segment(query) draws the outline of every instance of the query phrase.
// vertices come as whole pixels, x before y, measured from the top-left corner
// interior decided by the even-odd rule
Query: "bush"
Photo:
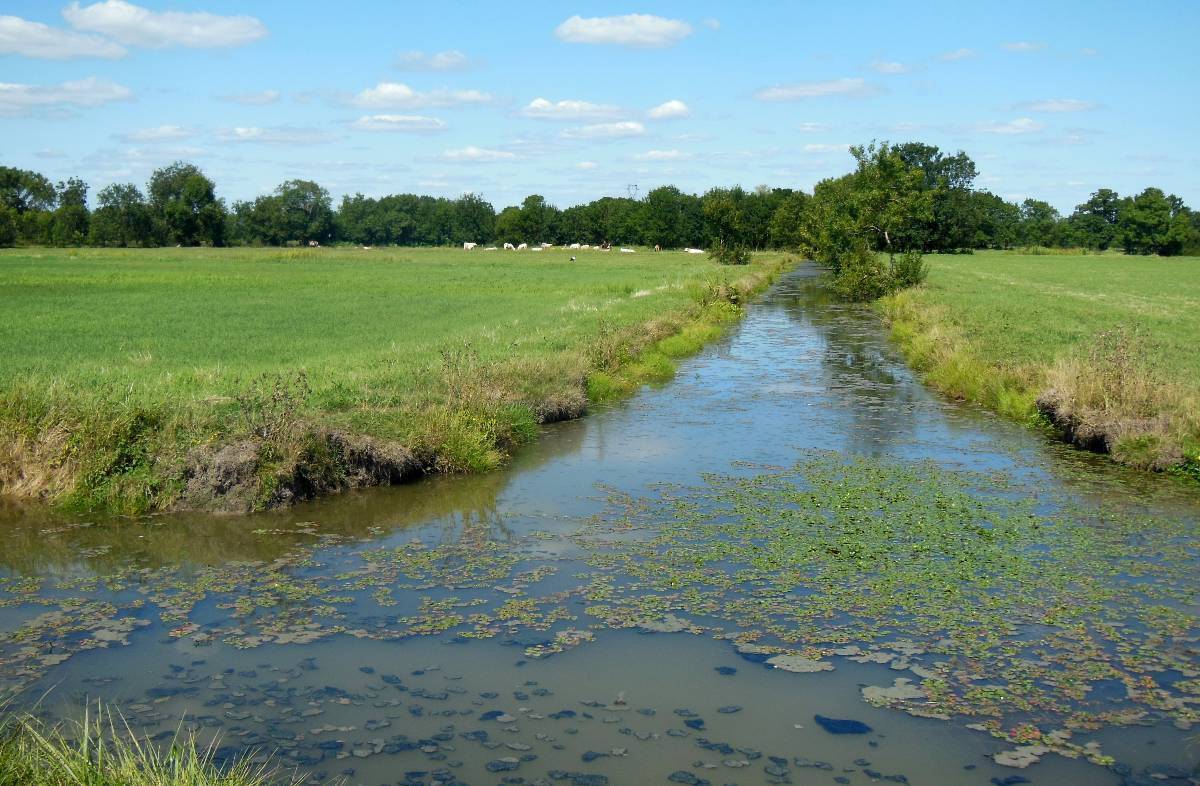
[[[836,266],[837,272],[834,282],[834,289],[840,297],[853,301],[871,301],[894,290],[892,272],[886,267],[878,254],[869,248],[861,246],[839,255]]]
[[[730,265],[745,265],[749,263],[750,259],[750,253],[747,247],[738,243],[727,244],[721,241],[709,252],[709,257],[721,264]]]
[[[892,255],[889,261],[890,271],[893,282],[893,290],[914,286],[923,283],[927,276],[928,268],[923,259],[923,255],[919,251],[911,250],[898,255]]]

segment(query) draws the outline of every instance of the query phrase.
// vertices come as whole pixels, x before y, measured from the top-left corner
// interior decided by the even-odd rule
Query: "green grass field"
[[[37,248],[0,251],[0,425],[8,454],[0,453],[0,484],[17,493],[66,498],[84,506],[141,509],[170,506],[178,497],[187,450],[252,437],[266,440],[325,427],[402,444],[428,466],[451,470],[488,468],[538,421],[581,412],[589,386],[593,399],[623,392],[640,377],[668,376],[680,337],[657,353],[642,348],[679,331],[693,352],[729,314],[729,297],[740,285],[744,294],[767,279],[784,261],[780,255],[762,257],[746,268],[727,268],[693,255],[586,251],[490,252],[447,249],[211,249],[85,250]],[[94,454],[111,438],[130,445],[96,464]]]
[[[916,366],[935,387],[1019,417],[1032,415],[1036,397],[1052,391],[1093,427],[1111,431],[1108,447],[1120,460],[1164,468],[1165,464],[1184,463],[1199,450],[1200,407],[1200,258],[1054,254],[1029,255],[1007,252],[981,252],[971,255],[928,256],[930,272],[925,286],[884,299],[880,305],[893,324],[893,333]],[[1151,429],[1162,444],[1140,449],[1130,441],[1123,452],[1116,443],[1145,435]]]

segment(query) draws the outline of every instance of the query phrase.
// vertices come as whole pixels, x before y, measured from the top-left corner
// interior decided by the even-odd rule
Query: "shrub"
[[[893,282],[893,290],[914,286],[923,283],[927,276],[928,268],[923,259],[923,255],[919,251],[911,250],[898,255],[891,255],[889,262],[890,271]]]
[[[731,265],[747,265],[750,260],[750,251],[746,246],[736,243],[727,244],[722,240],[709,252],[709,257],[720,264]]]

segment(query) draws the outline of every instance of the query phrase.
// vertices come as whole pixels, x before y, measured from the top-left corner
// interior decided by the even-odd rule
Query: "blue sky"
[[[1156,184],[1200,208],[1200,153],[1194,141],[1200,124],[1199,2],[1036,2],[811,3],[646,2],[633,5],[574,3],[229,2],[221,0],[4,1],[0,11],[0,163],[41,171],[55,180],[79,174],[96,190],[113,181],[143,183],[153,169],[182,157],[203,166],[229,201],[265,193],[287,178],[315,179],[335,195],[412,192],[451,196],[475,191],[500,208],[537,192],[560,206],[672,183],[692,192],[732,184],[804,188],[851,167],[845,145],[878,139],[924,141],[972,155],[980,170],[979,186],[1011,199],[1042,197],[1066,212],[1100,186],[1128,193]]]

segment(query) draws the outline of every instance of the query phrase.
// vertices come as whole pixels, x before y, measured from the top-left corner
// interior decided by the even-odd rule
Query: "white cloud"
[[[828,124],[815,122],[802,122],[797,125],[797,130],[806,133],[817,133],[827,131],[830,127]]]
[[[682,100],[669,100],[649,110],[646,115],[650,118],[657,120],[674,119],[688,117],[691,113],[690,109]]]
[[[280,99],[281,95],[279,91],[268,89],[257,92],[228,94],[219,96],[219,100],[238,104],[254,106],[267,105],[275,103]]]
[[[910,66],[898,62],[876,61],[870,67],[878,73],[886,75],[898,75],[907,73],[911,71]]]
[[[117,135],[123,141],[133,143],[148,143],[174,141],[194,136],[197,132],[192,129],[176,125],[162,125],[156,127],[141,129]]]
[[[315,129],[284,126],[274,127],[235,127],[223,130],[217,135],[224,141],[278,145],[308,145],[325,143],[333,140],[333,134]]]
[[[426,132],[433,132],[445,130],[448,126],[443,120],[431,117],[416,115],[377,114],[361,117],[353,123],[352,127],[359,130],[376,131]]]
[[[976,52],[969,48],[961,48],[954,50],[943,53],[939,57],[940,60],[948,62],[960,61],[974,57]]]
[[[52,27],[15,16],[3,15],[0,19],[0,54],[10,54],[34,58],[59,60],[90,57],[110,59],[122,58],[128,51],[118,44],[100,37]]]
[[[397,59],[397,67],[406,70],[437,71],[448,71],[464,69],[470,65],[470,58],[464,53],[458,50],[449,50],[433,53],[428,53],[418,50],[401,53]]]
[[[718,19],[709,17],[702,20],[702,24],[706,27],[710,29],[715,31],[720,29],[721,25],[720,21]]]
[[[642,123],[635,121],[621,121],[619,122],[594,124],[563,130],[562,136],[568,138],[582,139],[591,138],[618,138],[640,136],[645,133],[645,128]]]
[[[686,22],[645,14],[629,14],[621,16],[585,18],[573,16],[561,23],[553,32],[559,40],[572,43],[607,44],[638,48],[661,48],[674,45],[691,34],[694,30]]]
[[[1008,51],[1022,53],[1034,52],[1043,50],[1048,46],[1044,43],[1040,42],[1032,42],[1023,41],[1019,42],[1009,42],[1002,44],[1002,48]]]
[[[173,46],[196,48],[243,46],[266,36],[268,31],[262,21],[250,16],[224,16],[203,12],[154,11],[120,0],[104,0],[85,7],[74,1],[61,12],[67,22],[76,29],[106,35],[124,44],[149,48],[163,48]]]
[[[64,82],[56,85],[37,85],[0,82],[0,115],[25,114],[38,109],[67,109],[75,107],[95,107],[118,101],[132,100],[133,94],[129,88],[106,79],[90,77],[84,79]]]
[[[1039,132],[1045,128],[1045,123],[1028,118],[1020,118],[1005,122],[995,121],[977,124],[974,129],[979,132],[1006,135],[1015,135]]]
[[[1092,110],[1099,107],[1098,103],[1077,99],[1046,99],[1026,102],[1016,105],[1016,108],[1034,112],[1059,113],[1079,112]]]
[[[850,144],[835,144],[813,143],[803,145],[803,151],[809,153],[822,153],[845,152],[849,150]]]
[[[583,120],[609,118],[621,115],[622,111],[619,107],[592,103],[578,100],[564,100],[552,102],[544,98],[537,97],[521,110],[522,115],[532,118],[551,120]]]
[[[59,149],[49,148],[45,148],[37,151],[35,154],[38,158],[47,159],[62,159],[67,157],[67,153]]]
[[[482,104],[491,103],[495,100],[490,94],[475,90],[452,90],[440,89],[427,92],[419,92],[405,84],[396,82],[381,82],[374,87],[363,90],[350,99],[348,103],[365,108],[412,108],[432,106],[448,106],[458,104]]]
[[[866,82],[861,78],[842,78],[828,81],[810,81],[764,88],[755,93],[755,98],[762,101],[792,101],[825,96],[841,96],[864,97],[879,93],[879,88]]]
[[[650,150],[633,156],[634,159],[644,161],[673,161],[684,160],[692,158],[694,154],[674,149],[668,150]]]
[[[581,161],[575,165],[575,168],[583,170],[592,170],[598,168],[598,163],[593,161]]]
[[[463,148],[447,150],[440,156],[443,160],[461,162],[496,162],[516,159],[516,155],[512,152],[482,148],[475,146],[468,146]]]

